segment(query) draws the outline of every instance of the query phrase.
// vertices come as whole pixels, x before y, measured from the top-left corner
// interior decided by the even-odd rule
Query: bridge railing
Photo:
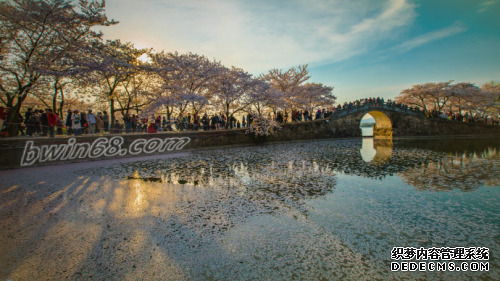
[[[422,111],[412,109],[407,107],[408,106],[403,106],[397,105],[393,103],[381,102],[369,102],[361,104],[349,106],[345,108],[336,109],[331,115],[331,117],[341,117],[352,114],[368,110],[377,109],[382,109],[401,113],[405,113],[410,115],[419,116],[425,116],[425,113]]]

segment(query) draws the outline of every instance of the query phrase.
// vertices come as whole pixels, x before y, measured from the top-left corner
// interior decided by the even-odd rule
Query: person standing
[[[71,118],[72,122],[72,129],[75,136],[77,136],[81,134],[81,125],[82,127],[81,120],[81,116],[78,111],[79,110],[74,110],[74,111]]]
[[[103,134],[103,130],[104,124],[102,120],[102,115],[103,117],[102,113],[98,113],[97,117],[96,115],[95,118],[96,120],[97,134],[101,135]]]
[[[81,127],[80,134],[88,134],[88,123],[86,119],[86,114],[83,112],[81,112],[80,115],[80,121]]]
[[[40,120],[42,132],[42,136],[47,136],[48,134],[48,122],[47,115],[48,109],[46,109],[45,112],[43,110],[41,111]]]
[[[70,110],[69,109],[67,113],[65,125],[67,130],[67,135],[71,135],[73,133],[72,130],[72,111]]]
[[[18,116],[17,120],[15,121],[16,123],[17,129],[16,136],[19,132],[21,136],[23,136],[25,135],[24,130],[25,128],[24,119],[21,113],[19,113]]]
[[[104,128],[103,128],[105,133],[107,133],[109,128],[109,116],[106,111],[103,111],[103,115],[102,119]]]
[[[167,128],[166,130],[167,126],[167,121],[165,117],[165,115],[162,120],[162,124],[163,130],[165,130],[166,132]]]
[[[141,131],[139,130],[138,129],[138,117],[134,114],[133,113],[131,119],[130,117],[131,127],[131,131],[134,132]]]
[[[63,124],[62,119],[56,114],[57,118],[57,135],[61,135],[64,133],[62,132]]]
[[[33,112],[33,110],[32,108],[28,108],[28,110],[25,115],[26,133],[26,135],[31,137],[35,131],[36,122],[36,118]]]
[[[86,117],[88,128],[88,133],[92,135],[94,135],[95,131],[96,121],[95,116],[92,112],[92,110],[89,110]]]
[[[47,122],[47,128],[49,132],[51,138],[54,137],[54,129],[57,124],[57,116],[54,114],[52,109],[48,109],[46,110]]]
[[[0,132],[2,131],[3,127],[3,126],[9,115],[10,109],[11,108],[5,107],[0,107]]]
[[[159,114],[157,118],[156,116],[155,123],[157,132],[158,131],[162,131],[162,127],[161,124],[162,120],[160,115]]]

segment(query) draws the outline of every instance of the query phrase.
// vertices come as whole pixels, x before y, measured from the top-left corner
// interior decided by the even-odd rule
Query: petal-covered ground
[[[500,200],[500,146],[499,142],[471,140],[452,141],[453,146],[437,139],[424,146],[424,141],[369,141],[365,140],[302,142],[123,159],[0,171],[0,279],[25,280],[95,279],[118,280],[132,279],[153,280],[249,280],[424,279],[500,279]],[[489,271],[443,272],[390,272],[392,247],[489,247]]]

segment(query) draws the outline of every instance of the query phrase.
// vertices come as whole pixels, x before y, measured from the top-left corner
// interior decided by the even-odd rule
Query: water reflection
[[[458,189],[466,191],[472,190],[484,185],[498,185],[500,174],[499,158],[500,145],[492,140],[481,141],[473,140],[422,140],[416,141],[364,138],[364,139],[299,143],[214,151],[204,151],[186,157],[135,162],[92,171],[92,173],[102,173],[114,175],[121,179],[126,177],[170,184],[188,185],[200,188],[228,188],[240,190],[244,192],[267,192],[297,200],[305,199],[323,195],[333,190],[335,183],[335,172],[382,180],[386,177],[398,175],[408,183],[420,190],[445,190]]]
[[[459,189],[463,191],[467,191],[474,190],[483,185],[490,186],[500,186],[500,159],[498,151],[494,148],[489,148],[480,154],[470,153],[464,153],[452,155],[446,155],[439,159],[425,163],[421,167],[411,168],[401,173],[401,177],[405,180],[406,183],[416,187],[421,190],[444,190]]]
[[[393,150],[393,143],[392,138],[363,138],[362,145],[360,152],[361,157],[365,162],[370,163],[375,165],[379,165],[385,163],[391,158]]]
[[[198,152],[184,157],[140,161],[81,171],[93,176],[110,175],[120,184],[115,190],[110,210],[120,219],[137,219],[137,230],[150,232],[154,245],[169,243],[165,247],[178,260],[187,261],[186,271],[207,279],[274,279],[278,280],[299,279],[309,280],[322,279],[431,279],[436,277],[435,272],[391,272],[388,259],[392,246],[428,247],[457,247],[473,243],[487,247],[493,252],[498,252],[499,217],[498,212],[498,189],[487,188],[477,189],[483,186],[500,186],[500,143],[493,141],[419,140],[418,142],[402,140],[372,140],[364,143],[362,139],[346,140],[294,143]],[[459,272],[458,278],[453,272],[444,272],[438,279],[465,280],[484,276],[488,279],[498,279],[496,273],[492,272]],[[365,145],[372,150],[373,157],[367,162]],[[498,269],[498,260],[491,259],[491,266]],[[475,192],[442,192],[451,190]]]

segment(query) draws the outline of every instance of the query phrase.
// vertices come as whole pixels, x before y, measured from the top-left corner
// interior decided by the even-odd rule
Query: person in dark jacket
[[[65,125],[67,129],[67,135],[71,135],[73,133],[72,126],[72,110],[68,110],[67,112],[68,114],[66,118]]]
[[[102,119],[104,128],[103,128],[105,133],[107,133],[109,130],[109,120],[110,120],[109,116],[106,111],[103,111],[103,115]]]
[[[28,110],[25,115],[26,132],[26,135],[31,137],[36,130],[35,125],[36,127],[36,118],[33,112],[33,110],[32,108],[28,108]]]

